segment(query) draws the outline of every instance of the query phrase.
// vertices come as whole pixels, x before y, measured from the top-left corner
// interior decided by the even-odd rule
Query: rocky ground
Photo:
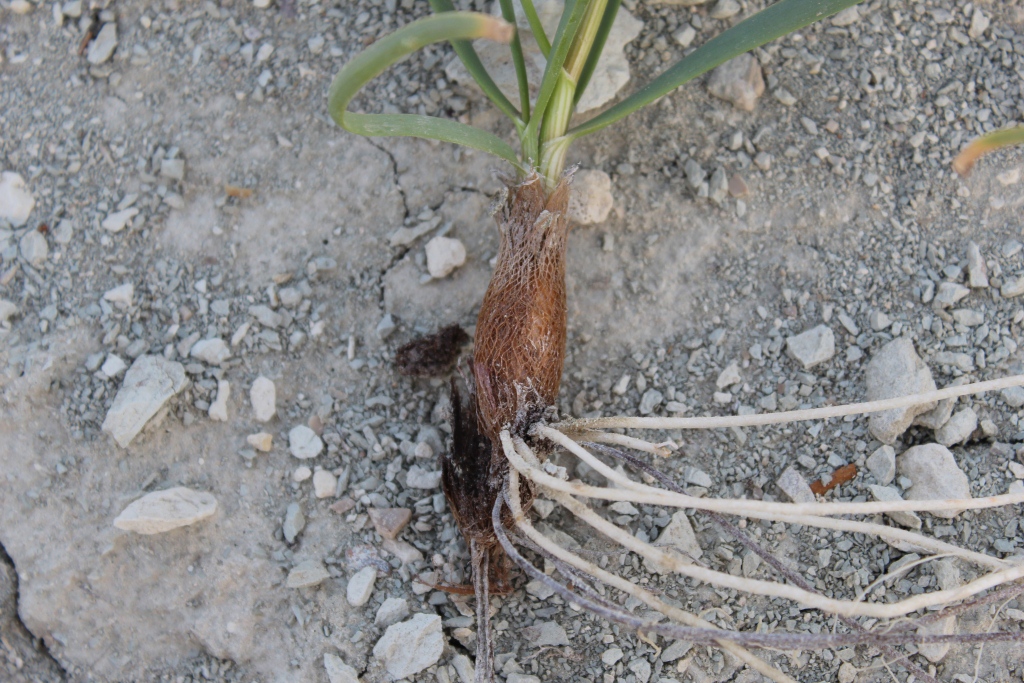
[[[345,60],[376,37],[429,11],[422,0],[362,0],[358,2],[146,0],[104,6],[0,0],[0,493],[0,678],[19,681],[351,681],[468,681],[475,634],[470,603],[411,580],[458,582],[466,578],[466,552],[437,485],[436,454],[446,445],[447,382],[401,378],[392,367],[397,346],[452,322],[470,329],[498,244],[488,213],[502,167],[481,154],[416,140],[367,140],[342,133],[326,118],[325,87]],[[850,402],[877,395],[1022,371],[1024,153],[1013,151],[986,158],[967,181],[951,173],[950,159],[971,137],[1024,118],[1024,6],[1019,2],[874,0],[841,17],[775,42],[730,74],[697,82],[572,150],[596,197],[611,187],[611,213],[573,231],[569,253],[569,350],[559,408],[562,414],[733,414]],[[661,467],[700,494],[786,500],[811,495],[805,486],[850,463],[859,473],[824,498],[928,497],[947,485],[979,497],[1021,486],[1024,392],[1011,390],[939,406],[930,412],[759,429],[667,434],[683,447]],[[498,670],[507,681],[757,681],[760,676],[718,650],[644,639],[549,597],[535,585],[493,602]],[[557,510],[541,523],[549,534],[572,533],[611,567],[723,627],[821,632],[833,622],[792,605],[653,574],[634,557],[590,538]],[[846,597],[916,558],[876,539],[752,522],[747,528],[826,594]],[[703,3],[624,1],[640,32],[624,47],[631,88],[763,4],[731,0]],[[507,135],[508,128],[474,91],[453,81],[450,49],[437,45],[378,78],[357,107],[446,114]],[[800,681],[909,681],[906,667],[862,647],[766,655]],[[1024,541],[1016,509],[892,520],[1000,557],[1021,557]],[[944,681],[1020,681],[1024,646],[906,648],[914,664]],[[979,568],[950,560],[922,563],[872,589],[872,600],[889,601],[974,578]],[[699,515],[689,517],[706,566],[765,579],[773,574]],[[961,632],[1022,629],[1024,599],[969,612],[947,627]],[[651,539],[678,529],[666,511],[642,506],[606,510],[639,537]],[[440,278],[426,243],[439,237],[459,240],[465,263]],[[459,263],[457,243],[441,241],[442,253]]]

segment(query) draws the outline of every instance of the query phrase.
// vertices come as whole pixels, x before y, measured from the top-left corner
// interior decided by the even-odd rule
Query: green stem
[[[535,39],[542,54],[547,59],[551,46],[535,8],[532,0],[521,0],[522,6]]]
[[[528,121],[530,117],[530,101],[529,86],[524,57],[517,29],[510,45],[519,90],[521,107],[524,121]],[[501,11],[505,21],[509,22],[512,26],[516,26],[516,19],[511,0],[500,0]]]

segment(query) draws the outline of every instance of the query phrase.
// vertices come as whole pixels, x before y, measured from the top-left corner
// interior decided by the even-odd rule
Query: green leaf
[[[543,56],[547,59],[551,46],[535,8],[532,0],[521,0],[522,7],[526,16],[532,32],[539,48]]]
[[[476,51],[468,40],[452,40],[451,44],[459,59],[484,93],[498,109],[516,123],[518,128],[526,124],[522,120],[529,116],[521,114],[498,87],[482,63]],[[455,10],[451,0],[428,0],[434,13],[451,12]]]
[[[529,86],[524,58],[517,29],[511,43],[511,52],[520,95],[521,108],[524,120],[529,120],[530,101]],[[511,0],[500,0],[501,9],[504,20],[515,26],[517,25],[514,9]]]
[[[591,78],[602,53],[621,4],[621,0],[608,0],[599,28],[577,84],[574,100],[574,105],[578,103]]]
[[[953,161],[953,167],[960,176],[967,177],[977,160],[983,155],[1010,146],[1024,144],[1024,126],[1017,126],[1012,128],[996,131],[985,135],[972,141]]]
[[[714,38],[674,65],[641,89],[596,117],[572,129],[567,134],[574,139],[595,132],[623,118],[730,59],[856,4],[862,0],[782,0],[752,16]]]
[[[410,136],[456,143],[493,154],[520,168],[520,163],[512,146],[491,133],[457,122],[430,116],[399,114],[360,114],[347,111],[348,104],[363,86],[386,69],[409,54],[427,45],[441,41],[485,38],[507,42],[512,38],[513,28],[504,21],[484,14],[468,12],[445,12],[415,21],[382,38],[354,57],[339,71],[329,89],[328,106],[330,115],[342,128],[357,134],[371,136]]]

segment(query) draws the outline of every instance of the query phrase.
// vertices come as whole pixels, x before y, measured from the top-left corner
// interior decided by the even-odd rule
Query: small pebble
[[[952,415],[950,419],[939,429],[935,433],[936,442],[947,447],[966,442],[978,426],[978,417],[974,410],[968,407]]]
[[[396,539],[401,532],[408,524],[411,519],[411,510],[404,508],[369,508],[367,511],[377,533],[382,537],[386,539]]]
[[[447,276],[457,268],[465,264],[466,258],[466,249],[460,240],[451,238],[438,236],[433,238],[427,243],[425,248],[427,261],[427,268],[431,278],[440,279]]]
[[[299,425],[291,429],[289,433],[289,450],[292,456],[301,459],[308,459],[313,458],[319,455],[323,449],[323,443],[319,436],[311,429],[304,425]]]
[[[326,652],[323,657],[324,666],[328,679],[329,683],[361,683],[359,676],[358,671],[346,663],[341,657]],[[269,5],[269,0],[260,0],[256,0],[257,3],[264,1]]]
[[[231,356],[231,351],[229,346],[224,340],[217,338],[201,340],[193,345],[190,351],[190,356],[210,365],[220,365]]]
[[[117,233],[123,230],[130,220],[140,213],[137,208],[129,208],[109,215],[102,221],[101,226],[103,229],[111,233]]]
[[[913,512],[909,511],[889,511],[884,514],[901,526],[914,529],[922,529],[922,522],[919,516]],[[869,485],[869,488],[875,500],[883,502],[889,502],[902,501],[903,499],[897,490],[891,487],[875,485]]]
[[[127,363],[115,354],[109,354],[100,369],[103,374],[109,378],[113,378],[117,376],[127,368]]]
[[[250,400],[254,413],[255,419],[260,422],[267,422],[273,418],[276,413],[276,389],[273,381],[265,377],[261,376],[254,381],[250,391]]]
[[[337,477],[329,471],[325,470],[318,470],[313,475],[313,485],[316,498],[321,499],[335,496],[338,482]]]
[[[389,626],[372,651],[375,658],[383,661],[384,666],[393,679],[409,678],[439,661],[445,646],[441,617],[435,614],[421,614],[414,614],[411,619]]]
[[[212,420],[226,422],[228,419],[227,402],[230,396],[230,383],[226,380],[218,380],[218,385],[216,399],[211,404],[207,414]]]
[[[895,451],[893,447],[889,445],[883,445],[872,453],[868,458],[866,462],[867,468],[879,483],[884,486],[890,484],[895,477]]]
[[[407,601],[403,598],[388,597],[381,605],[378,609],[374,619],[374,625],[385,628],[406,618],[410,613]]]
[[[788,467],[776,480],[776,484],[783,493],[794,503],[813,503],[817,501],[807,482],[799,472],[792,467]]]
[[[116,23],[109,22],[104,24],[95,38],[89,46],[86,56],[87,61],[93,65],[99,65],[104,63],[109,60],[118,44],[117,31]]]
[[[801,363],[803,369],[807,370],[819,364],[830,360],[835,354],[835,342],[833,332],[828,326],[820,325],[795,336],[788,337],[786,341],[787,355]]]
[[[912,341],[906,338],[900,338],[888,343],[877,352],[865,368],[866,400],[870,401],[886,399],[935,390],[936,386],[928,367],[917,354]],[[937,404],[932,402],[921,405],[872,413],[869,417],[868,426],[872,435],[884,444],[891,444],[910,427],[916,417],[935,408]]]
[[[183,487],[177,487],[147,494],[136,500],[123,510],[113,522],[114,526],[120,529],[147,535],[161,533],[197,523],[214,515],[217,509],[217,502],[212,494]]]
[[[290,570],[286,582],[287,587],[292,588],[305,588],[318,585],[330,577],[330,575],[322,562],[316,559],[309,559],[301,562]]]
[[[708,81],[708,91],[712,96],[731,102],[736,108],[746,111],[753,111],[758,98],[763,94],[765,86],[760,65],[751,53],[744,53],[720,65],[713,70]],[[735,5],[734,0],[723,0],[719,3],[730,2]]]
[[[968,244],[967,255],[967,268],[969,276],[969,286],[972,288],[985,288],[989,287],[989,282],[987,268],[985,261],[980,252],[980,247],[973,241]]]
[[[48,246],[45,238],[42,234],[35,230],[28,230],[19,241],[19,250],[22,258],[30,265],[34,268],[40,268],[46,260],[48,253]]]
[[[968,478],[958,466],[952,453],[945,447],[939,444],[927,444],[910,448],[897,458],[897,467],[900,474],[910,479],[912,484],[905,492],[905,500],[930,500],[967,499],[971,498],[970,488]],[[951,519],[957,516],[958,510],[939,510],[930,512],[933,516]]]
[[[611,177],[602,170],[580,170],[574,175],[572,185],[569,204],[569,216],[572,221],[580,225],[590,225],[602,223],[606,220],[613,207],[614,202],[611,190]]]
[[[272,434],[265,432],[259,432],[259,433],[248,435],[246,439],[247,443],[254,448],[263,452],[269,452],[272,448],[273,437]]]
[[[413,465],[408,469],[406,483],[409,488],[427,490],[436,488],[440,486],[441,474],[441,470],[433,471],[429,471],[422,468],[417,465]]]
[[[103,299],[111,303],[125,307],[129,306],[133,303],[134,295],[134,286],[130,283],[126,283],[111,289],[104,293]]]
[[[306,466],[300,466],[293,471],[292,480],[298,483],[304,482],[311,478],[312,474],[312,470]]]
[[[366,566],[357,572],[349,579],[346,590],[346,594],[347,600],[352,607],[360,607],[366,604],[372,595],[377,575],[377,569],[373,566]]]
[[[294,543],[299,534],[304,528],[306,521],[300,503],[294,502],[287,507],[282,529],[287,543]]]

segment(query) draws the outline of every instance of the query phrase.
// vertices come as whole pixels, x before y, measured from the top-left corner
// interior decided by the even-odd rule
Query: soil
[[[467,553],[439,491],[407,486],[411,466],[433,471],[446,435],[447,380],[400,376],[394,366],[395,349],[424,333],[457,323],[471,334],[499,241],[489,211],[505,168],[483,154],[414,139],[361,139],[339,130],[326,116],[325,88],[346,59],[378,36],[429,11],[422,0],[279,1],[262,10],[239,0],[141,0],[65,11],[59,24],[50,5],[0,2],[0,169],[22,175],[36,202],[26,227],[0,225],[0,296],[20,309],[0,330],[0,679],[19,681],[327,681],[323,655],[338,654],[369,682],[389,680],[372,648],[385,630],[373,621],[388,596],[444,619],[445,653],[412,681],[459,681],[455,658],[472,653],[470,603],[412,582],[415,575],[455,583],[466,580]],[[572,229],[568,257],[568,353],[558,406],[562,415],[638,414],[646,394],[654,415],[684,403],[687,414],[729,414],[863,400],[867,360],[893,337],[909,336],[941,386],[962,378],[987,379],[1021,371],[1023,308],[1004,286],[1024,274],[1022,151],[986,157],[966,181],[949,170],[952,157],[971,137],[1024,119],[1024,6],[1019,2],[874,0],[847,26],[824,23],[756,51],[768,88],[752,113],[710,96],[699,80],[572,149],[570,161],[610,175],[615,206],[606,222]],[[718,650],[656,644],[521,587],[493,603],[498,671],[509,681],[756,681],[759,676]],[[682,448],[658,467],[712,495],[784,499],[774,480],[791,465],[810,483],[851,462],[861,473],[824,495],[828,500],[870,500],[865,459],[880,446],[862,418],[764,429],[669,434]],[[638,559],[593,539],[558,510],[544,523],[572,535],[631,578],[725,627],[815,631],[832,629],[832,621],[789,604],[648,573]],[[750,531],[826,593],[850,597],[905,554],[877,540],[752,522]],[[508,136],[510,130],[478,95],[445,79],[451,49],[435,45],[376,80],[356,106],[452,116]],[[100,429],[124,375],[106,376],[98,367],[111,353],[125,360],[154,353],[182,362],[191,381],[125,450]],[[960,400],[986,423],[953,452],[975,496],[1006,492],[1023,435],[1019,411],[998,394]],[[645,29],[628,48],[633,88],[685,53],[674,37],[689,23],[699,44],[763,5],[744,1],[733,19],[712,19],[713,4],[690,6],[625,1]],[[212,492],[220,505],[212,520],[148,537],[114,529],[113,518],[143,493],[177,486]],[[907,667],[860,647],[764,655],[800,681],[841,680],[848,662],[862,681],[908,680]],[[1023,676],[1024,646],[1019,643],[953,647],[938,664],[908,646],[910,660],[942,680],[1012,681]],[[1024,538],[1015,510],[988,510],[944,520],[924,514],[925,530],[980,551],[1019,559]],[[932,299],[941,282],[967,283],[967,250],[977,243],[991,279],[955,305],[981,314],[981,325],[962,325]],[[364,607],[345,599],[352,548],[375,548],[392,566]],[[409,507],[413,520],[400,537],[422,556],[403,565],[366,517],[370,507]],[[785,339],[821,323],[836,334],[835,357],[808,370],[787,355]],[[692,518],[708,567],[747,573],[742,548],[697,515]],[[425,281],[424,242],[442,232],[465,243],[467,263],[443,280]],[[293,474],[301,464],[336,472],[353,507],[340,515]],[[959,619],[958,631],[1020,630],[1023,599],[976,611]],[[111,60],[91,65],[78,48],[93,26],[116,21],[118,44]],[[288,432],[299,424],[321,432],[326,451],[306,464],[288,454]],[[277,416],[267,425],[254,419],[248,388],[262,374],[276,384]],[[231,336],[251,324],[220,366],[187,357],[195,340]],[[936,587],[941,573],[929,562],[887,585],[887,599]],[[647,539],[668,523],[667,512],[642,505],[633,515],[607,514]],[[323,561],[331,577],[315,588],[288,588],[288,570],[310,558]],[[564,628],[569,645],[538,646],[525,628],[552,620]],[[281,531],[286,509],[300,502],[307,522],[294,544]],[[226,423],[206,415],[222,378],[232,385]],[[391,246],[390,235],[438,218],[437,227],[408,246]],[[741,177],[749,192],[715,195],[718,171]],[[46,239],[47,255],[34,260],[19,246],[33,229]],[[931,430],[914,427],[897,442],[896,451],[935,439]],[[125,282],[135,287],[131,305],[118,306],[102,296]],[[261,430],[274,434],[270,453],[252,452],[245,437]],[[102,227],[110,213],[140,211],[117,233]],[[723,390],[715,380],[734,361],[743,380]],[[258,323],[251,306],[273,307],[278,325]],[[687,160],[701,165],[705,185],[689,183]],[[378,326],[388,313],[398,327],[383,339]],[[979,33],[971,29],[979,10],[992,23]],[[600,656],[615,647],[624,657],[607,665]],[[964,581],[978,571],[961,563]]]

